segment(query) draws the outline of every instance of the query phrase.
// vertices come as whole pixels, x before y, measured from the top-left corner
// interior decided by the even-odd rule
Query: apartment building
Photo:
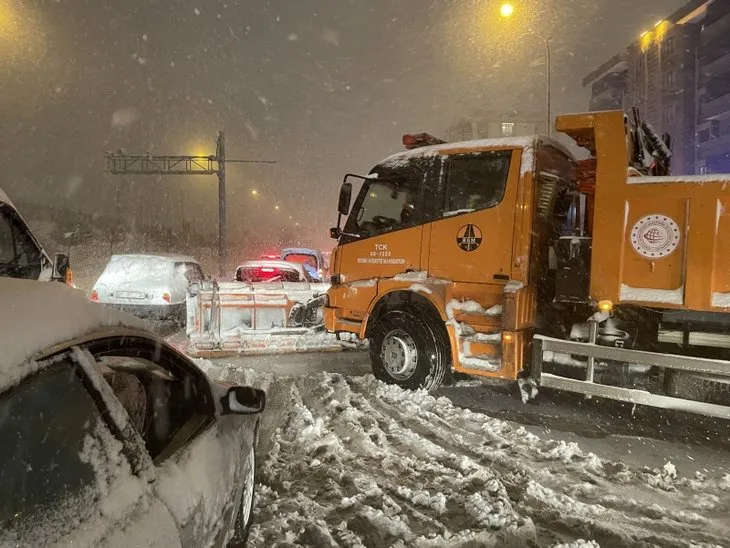
[[[628,112],[634,106],[639,108],[644,119],[651,123],[657,131],[669,133],[673,139],[673,173],[684,174],[730,171],[730,73],[730,0],[693,0],[643,33],[633,42],[587,76],[582,83],[591,90],[589,109],[594,110],[623,109]]]

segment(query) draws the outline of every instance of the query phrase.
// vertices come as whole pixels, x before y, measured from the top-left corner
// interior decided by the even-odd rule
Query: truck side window
[[[509,171],[512,154],[511,150],[493,151],[451,155],[447,162],[447,190],[448,196],[446,210],[443,215],[447,216],[460,214],[493,207],[499,204],[504,197]]]
[[[42,268],[42,260],[41,253],[23,225],[15,218],[11,210],[0,206],[0,276],[30,279],[37,279],[40,275]]]
[[[404,169],[383,169],[378,171],[378,178],[368,182],[364,185],[356,202],[347,225],[346,231],[355,233],[362,237],[369,237],[416,225],[420,222],[422,217],[419,205],[425,173],[419,169],[413,169],[409,167]]]

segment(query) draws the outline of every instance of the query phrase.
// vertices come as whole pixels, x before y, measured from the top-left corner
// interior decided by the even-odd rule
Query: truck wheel
[[[426,318],[421,318],[406,310],[393,310],[384,314],[379,320],[370,338],[370,355],[373,373],[379,380],[408,389],[424,389],[430,392],[436,391],[443,381],[448,361],[448,342],[444,334]]]
[[[669,376],[667,387],[667,392],[669,395],[700,402],[722,405],[730,405],[730,377],[722,377],[709,375],[672,371]]]

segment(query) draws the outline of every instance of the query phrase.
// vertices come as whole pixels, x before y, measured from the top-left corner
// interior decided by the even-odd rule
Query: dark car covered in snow
[[[255,456],[259,419],[265,405],[265,392],[249,387],[221,385],[211,381],[195,363],[144,329],[144,324],[129,314],[90,303],[83,294],[64,285],[0,278],[0,422],[2,486],[0,493],[0,545],[5,546],[225,546],[228,542],[244,543],[251,523],[254,490]]]

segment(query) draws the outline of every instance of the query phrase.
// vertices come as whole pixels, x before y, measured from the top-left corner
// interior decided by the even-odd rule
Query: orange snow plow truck
[[[340,191],[338,226],[330,231],[338,243],[331,260],[332,278],[324,310],[325,328],[344,340],[367,339],[375,377],[407,388],[434,391],[451,372],[517,381],[524,399],[536,396],[539,386],[730,419],[730,175],[668,176],[669,137],[658,137],[648,124],[630,120],[622,111],[612,111],[559,116],[555,127],[591,154],[587,160],[577,160],[567,147],[548,137],[510,138],[447,143],[426,134],[404,135],[405,151],[389,157],[364,176],[347,174]],[[351,209],[352,178],[362,184]]]

